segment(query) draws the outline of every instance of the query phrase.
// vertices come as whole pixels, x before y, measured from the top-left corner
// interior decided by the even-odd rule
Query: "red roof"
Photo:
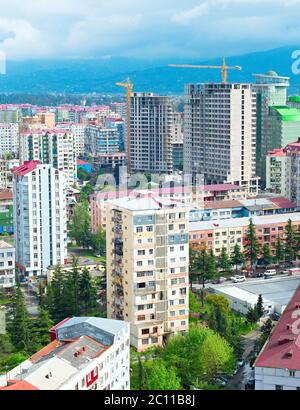
[[[272,157],[285,157],[286,155],[285,151],[279,148],[278,148],[276,149],[275,149],[269,152],[269,156]]]
[[[23,176],[29,173],[37,168],[37,167],[40,163],[40,161],[37,161],[34,160],[30,161],[25,161],[23,165],[14,169],[12,173],[16,176]]]
[[[228,183],[229,184],[219,184],[205,185],[204,187],[204,191],[215,191],[219,192],[226,191],[235,190],[239,190],[243,189],[243,187],[236,185]]]
[[[1,191],[0,192],[0,200],[12,200],[13,196],[12,191],[8,190],[3,190]]]
[[[298,371],[300,370],[300,338],[299,325],[300,303],[300,286],[288,305],[265,347],[256,360],[255,367],[261,367],[287,369]]]
[[[300,149],[300,138],[298,138],[298,141],[289,144],[285,147],[284,152],[289,152],[287,151],[294,150],[299,151]]]
[[[80,159],[77,159],[77,165],[92,165],[88,162],[84,161]]]
[[[279,208],[295,208],[298,206],[295,203],[285,198],[281,197],[277,198],[272,198],[269,200]]]
[[[10,380],[9,382],[8,380],[8,386],[0,388],[0,390],[39,390],[38,388],[31,384],[23,380],[21,381],[14,380]]]

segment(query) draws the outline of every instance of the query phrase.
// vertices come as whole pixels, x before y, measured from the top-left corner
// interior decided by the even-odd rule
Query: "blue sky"
[[[232,55],[290,45],[297,45],[300,37],[300,0],[37,0],[0,0],[0,50],[6,52],[8,59],[79,57],[91,57],[108,58],[112,56],[128,56],[140,58],[204,58],[225,55]]]

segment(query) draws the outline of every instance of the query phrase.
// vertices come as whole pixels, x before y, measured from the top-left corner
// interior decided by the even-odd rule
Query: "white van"
[[[264,275],[266,278],[275,276],[277,275],[277,271],[274,269],[269,269],[271,270],[266,270],[264,274]]]
[[[234,277],[232,278],[234,279],[232,279],[234,283],[241,283],[246,281],[246,277],[245,276],[237,275]]]

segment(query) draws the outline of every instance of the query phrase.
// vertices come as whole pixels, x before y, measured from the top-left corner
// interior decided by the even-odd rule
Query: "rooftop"
[[[110,200],[109,199],[108,203],[115,206],[132,211],[152,211],[165,209],[180,208],[187,206],[181,203],[175,202],[166,198],[157,197],[155,198],[139,198],[126,197],[118,199]]]
[[[12,200],[13,198],[13,196],[12,191],[8,190],[2,190],[4,191],[0,191],[0,201],[3,200]]]
[[[292,298],[271,336],[269,340],[258,357],[255,363],[255,367],[262,367],[295,370],[300,370],[300,336],[296,318],[299,316],[300,302],[300,287],[299,287]]]
[[[276,157],[285,157],[286,155],[286,154],[283,149],[277,148],[269,152],[269,155],[271,158]]]
[[[10,244],[8,243],[3,240],[0,240],[0,249],[8,249],[15,248]]]
[[[300,111],[295,108],[287,107],[289,106],[273,106],[272,109],[276,110],[281,117],[283,122],[293,122],[300,121]]]
[[[248,227],[250,218],[246,217],[245,218],[225,219],[224,220],[212,221],[190,222],[190,232],[206,230],[223,229],[221,228]],[[296,222],[300,223],[300,213],[298,212],[296,213],[278,214],[274,215],[260,216],[253,216],[252,218],[254,225],[263,225],[282,224],[287,223],[290,218],[292,222]]]
[[[25,161],[23,165],[13,170],[13,174],[16,176],[24,176],[29,173],[36,169],[37,167],[40,163],[39,161]]]

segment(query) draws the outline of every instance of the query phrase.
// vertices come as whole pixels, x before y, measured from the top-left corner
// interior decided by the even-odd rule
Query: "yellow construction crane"
[[[223,58],[223,65],[221,66],[210,66],[200,65],[196,65],[180,64],[182,65],[176,64],[172,64],[168,65],[169,67],[184,68],[203,69],[221,69],[222,75],[222,80],[223,84],[227,84],[227,80],[228,76],[227,74],[227,70],[231,69],[236,70],[242,70],[242,67],[240,66],[228,66],[227,67],[225,58]]]
[[[128,173],[131,173],[131,160],[130,156],[131,150],[130,129],[131,108],[131,97],[133,86],[131,82],[130,78],[128,78],[126,83],[116,83],[117,86],[124,87],[127,89],[127,155]]]

